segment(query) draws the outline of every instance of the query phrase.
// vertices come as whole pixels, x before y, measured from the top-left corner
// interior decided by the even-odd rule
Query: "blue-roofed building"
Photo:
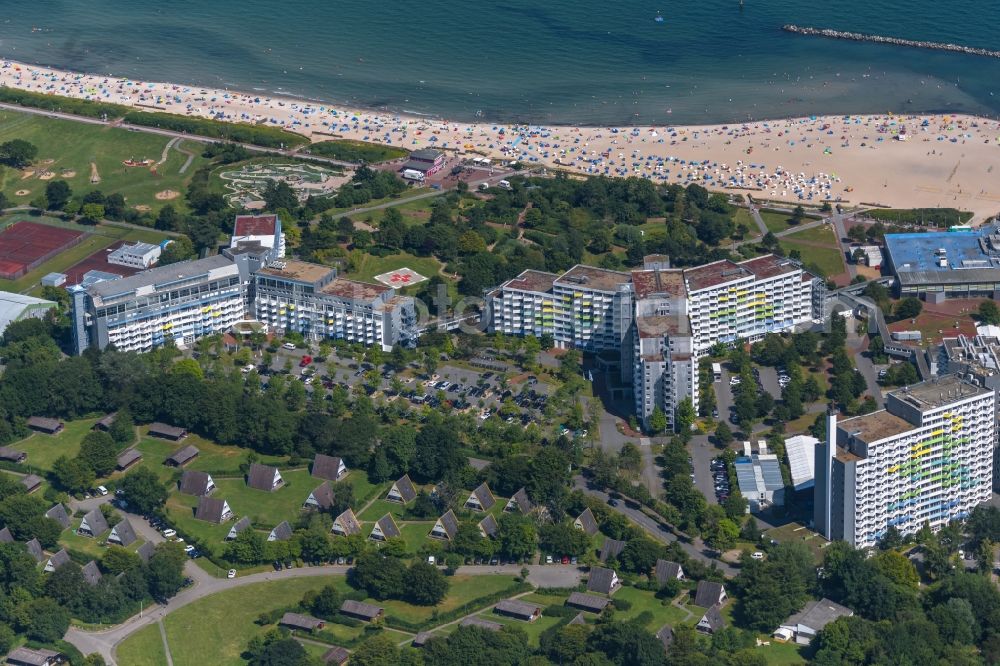
[[[772,506],[782,506],[784,502],[784,484],[778,459],[774,454],[761,453],[737,458],[734,463],[738,483],[741,494],[748,500],[750,510],[756,512]]]
[[[989,225],[976,230],[963,230],[943,232],[889,234],[885,236],[887,254],[886,265],[897,277],[897,295],[921,297],[930,302],[938,302],[950,298],[987,297],[1000,298],[1000,227]]]

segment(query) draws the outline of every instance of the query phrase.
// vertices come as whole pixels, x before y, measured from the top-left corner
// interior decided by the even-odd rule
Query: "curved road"
[[[186,564],[185,572],[196,582],[162,605],[152,606],[113,628],[93,632],[71,627],[64,638],[84,654],[99,653],[109,665],[116,664],[115,651],[119,644],[134,633],[145,627],[158,622],[174,611],[200,599],[225,590],[250,584],[286,579],[319,576],[346,575],[351,566],[332,565],[289,569],[281,571],[264,572],[231,579],[214,578],[191,561]],[[561,566],[529,565],[529,581],[540,587],[573,587],[580,581],[581,571],[575,567]],[[491,575],[506,574],[518,576],[522,567],[518,565],[499,566],[464,566],[458,568],[457,575]],[[140,525],[149,526],[133,517],[132,521],[137,530],[141,532]]]

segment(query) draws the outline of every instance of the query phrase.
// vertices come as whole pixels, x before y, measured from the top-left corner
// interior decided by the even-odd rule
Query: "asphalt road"
[[[781,389],[778,381],[777,372],[775,368],[767,366],[755,366],[758,367],[761,384],[766,391],[777,401],[781,399]]]
[[[620,501],[617,506],[609,507],[625,516],[645,530],[651,538],[665,544],[678,542],[688,555],[703,562],[707,565],[713,564],[728,577],[734,577],[737,573],[737,569],[726,563],[712,557],[712,551],[703,545],[700,538],[691,543],[681,540],[668,530],[666,525],[655,520],[640,510],[630,508]],[[609,496],[605,492],[587,487],[586,482],[582,477],[578,476],[574,478],[574,485],[586,494],[607,503]]]
[[[733,415],[734,400],[730,384],[731,373],[723,365],[721,381],[712,383],[716,396],[717,408],[719,412],[719,418],[727,420],[731,426],[736,424],[732,421]]]
[[[694,485],[704,496],[709,504],[718,504],[714,489],[714,482],[710,468],[710,461],[720,453],[720,449],[710,442],[708,435],[700,435],[692,438],[688,446],[694,468]]]

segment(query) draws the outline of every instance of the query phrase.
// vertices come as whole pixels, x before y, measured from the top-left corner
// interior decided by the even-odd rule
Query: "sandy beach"
[[[660,183],[702,183],[705,187],[752,193],[755,197],[816,204],[825,201],[905,207],[954,207],[975,212],[976,223],[1000,212],[1000,179],[993,172],[1000,164],[1000,123],[990,119],[959,115],[895,115],[827,116],[700,126],[614,127],[526,126],[451,122],[367,109],[351,109],[317,102],[182,85],[76,73],[3,60],[0,64],[0,86],[226,121],[260,123],[303,134],[314,141],[344,138],[395,145],[410,149],[430,147],[564,169],[586,174],[645,177]]]

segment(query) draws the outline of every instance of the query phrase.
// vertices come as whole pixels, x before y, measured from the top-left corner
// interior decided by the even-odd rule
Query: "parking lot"
[[[517,408],[518,413],[504,416],[505,423],[526,426],[533,422],[542,423],[540,416],[548,401],[551,387],[530,374],[521,382],[501,387],[501,373],[491,370],[473,370],[444,362],[428,379],[421,365],[413,362],[400,372],[356,360],[348,350],[334,351],[326,358],[317,358],[313,352],[286,343],[275,352],[268,367],[260,366],[261,354],[257,358],[257,363],[244,366],[244,374],[255,369],[259,374],[265,391],[271,376],[282,374],[289,378],[302,381],[308,394],[318,389],[329,391],[339,386],[352,394],[358,385],[364,385],[368,394],[373,397],[382,396],[390,400],[403,399],[412,407],[428,406],[436,408],[447,402],[452,409],[475,413],[480,424],[490,418],[501,418],[498,412],[502,403],[509,398]],[[559,434],[571,434],[566,428],[559,428]],[[369,381],[372,372],[376,373],[377,381]],[[573,434],[586,437],[586,430]]]

